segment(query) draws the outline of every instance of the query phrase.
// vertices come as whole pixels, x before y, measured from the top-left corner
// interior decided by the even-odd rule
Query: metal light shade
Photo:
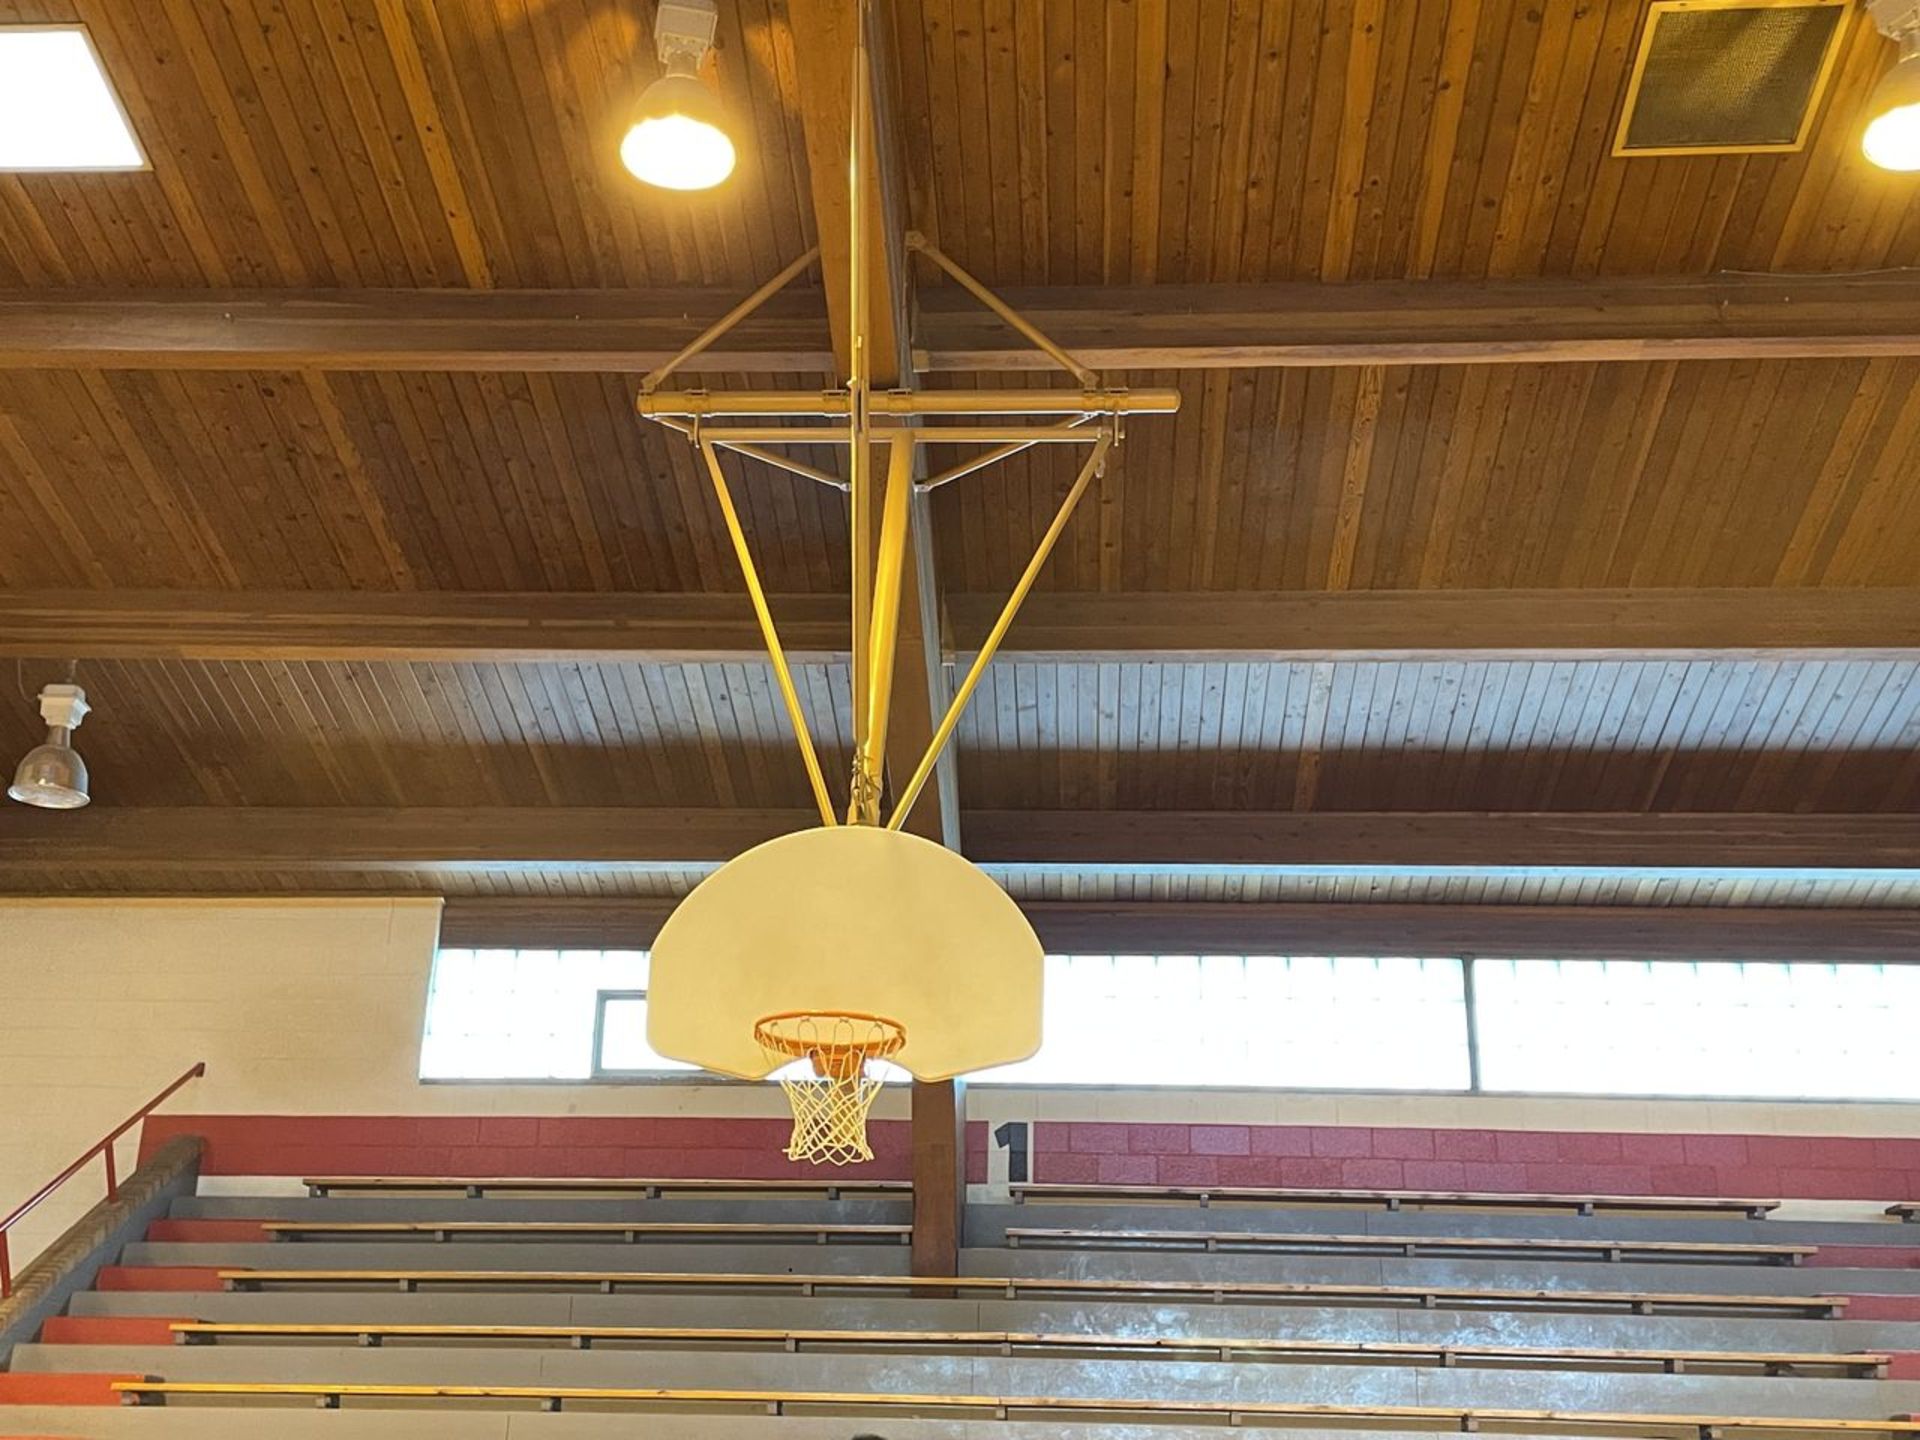
[[[1870,118],[1862,137],[1862,149],[1868,161],[1881,168],[1894,171],[1920,171],[1920,53],[1907,53],[1881,79],[1869,98],[1867,109]]]
[[[716,96],[695,74],[671,71],[643,91],[619,153],[626,168],[644,182],[669,189],[692,191],[716,186],[733,171],[736,150],[726,131],[724,113]]]
[[[29,751],[19,764],[6,794],[13,800],[40,808],[65,810],[83,807],[89,803],[89,784],[87,767],[81,757],[67,741],[65,728],[56,727],[48,742]]]

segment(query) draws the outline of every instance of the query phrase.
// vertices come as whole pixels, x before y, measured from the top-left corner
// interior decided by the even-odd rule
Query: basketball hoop
[[[904,1026],[883,1017],[858,1012],[792,1011],[765,1016],[755,1023],[753,1033],[771,1068],[788,1068],[795,1059],[807,1062],[799,1075],[780,1074],[779,1079],[793,1110],[794,1126],[785,1154],[791,1159],[844,1165],[874,1158],[866,1134],[866,1119],[883,1081],[869,1070],[869,1062],[897,1054],[907,1042]]]

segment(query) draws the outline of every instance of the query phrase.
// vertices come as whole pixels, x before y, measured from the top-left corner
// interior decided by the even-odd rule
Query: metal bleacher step
[[[1876,1348],[1876,1344],[1835,1338],[1865,1328],[1848,1322],[1740,1317],[1640,1317],[1601,1312],[1541,1313],[1518,1317],[1483,1312],[1324,1306],[1223,1306],[1165,1301],[1148,1306],[1055,1296],[1023,1300],[725,1294],[472,1293],[425,1291],[404,1295],[392,1289],[355,1293],[302,1290],[181,1294],[93,1291],[76,1296],[70,1308],[75,1315],[158,1315],[193,1318],[327,1321],[468,1319],[478,1322],[740,1325],[758,1324],[1047,1330],[1094,1329],[1114,1333],[1217,1333],[1305,1337],[1327,1333],[1377,1340],[1503,1340],[1518,1326],[1544,1343],[1629,1348],[1639,1343],[1701,1348],[1818,1350]],[[1920,1349],[1920,1326],[1907,1326],[1917,1345]]]
[[[1065,1396],[1083,1399],[1149,1396],[1170,1401],[1503,1407],[1650,1413],[1712,1413],[1867,1418],[1920,1407],[1920,1384],[1738,1376],[1619,1374],[1310,1364],[1281,1366],[1203,1362],[761,1352],[588,1351],[478,1347],[435,1349],[284,1345],[251,1347],[90,1347],[89,1366],[105,1373],[146,1376],[175,1382],[412,1385],[630,1387],[844,1393],[861,1395],[922,1394]],[[60,1373],[72,1365],[72,1346],[20,1346],[15,1367],[21,1374]]]
[[[1121,1280],[1187,1280],[1286,1281],[1317,1284],[1628,1291],[1691,1293],[1722,1290],[1755,1295],[1819,1295],[1847,1287],[1840,1272],[1812,1267],[1719,1267],[1631,1262],[1586,1264],[1498,1257],[1452,1258],[1253,1254],[1145,1251],[1067,1251],[965,1250],[961,1273],[1021,1277],[1067,1276]],[[196,1243],[142,1240],[126,1247],[123,1264],[278,1269],[616,1270],[662,1272],[906,1274],[909,1258],[903,1245],[868,1243],[747,1243],[543,1239],[526,1241],[483,1234],[454,1240],[322,1238],[312,1240]],[[1889,1271],[1858,1287],[1881,1293],[1920,1293],[1920,1271]]]

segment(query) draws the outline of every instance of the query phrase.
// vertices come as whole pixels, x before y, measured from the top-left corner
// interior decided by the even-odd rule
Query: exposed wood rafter
[[[1277,873],[1335,867],[1593,868],[1614,871],[1709,870],[1920,871],[1920,816],[1896,814],[1693,814],[1404,812],[968,811],[968,855],[976,862],[1014,867],[1235,868]],[[15,807],[0,812],[0,873],[14,878],[61,869],[131,867],[148,874],[202,870],[345,871],[476,868],[659,867],[678,869],[723,862],[747,847],[810,823],[811,811],[573,807],[362,808],[100,806],[56,817]]]
[[[1757,358],[1825,358],[1920,354],[1920,275],[1896,272],[1871,275],[1644,277],[1614,280],[1532,280],[1043,288],[1004,292],[1033,322],[1086,363],[1106,370]],[[665,360],[740,297],[735,292],[676,290],[0,292],[0,368],[256,369],[643,372]],[[838,373],[827,323],[845,286],[844,114],[836,126],[820,84],[847,85],[837,51],[821,46],[823,75],[809,88],[808,131],[838,156],[815,170],[826,293],[790,293],[724,338],[701,362],[702,369],[739,373]],[[1039,368],[1051,363],[955,287],[930,287],[919,296],[912,366],[931,371]],[[796,12],[835,9],[806,0]]]
[[[1119,657],[1320,659],[1421,657],[1492,658],[1800,654],[1871,658],[1920,651],[1920,589],[1774,589],[1095,593],[1038,592],[1030,598],[1001,652],[1010,659]],[[761,652],[760,638],[745,596],[730,594],[0,591],[0,657],[247,660],[734,660]],[[799,660],[846,654],[846,602],[832,595],[782,595],[771,599],[789,653]],[[965,652],[984,634],[1003,599],[999,595],[948,595],[946,650]]]

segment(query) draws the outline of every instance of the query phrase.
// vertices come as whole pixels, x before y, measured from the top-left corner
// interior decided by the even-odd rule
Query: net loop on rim
[[[884,1017],[858,1012],[794,1011],[765,1016],[755,1023],[753,1035],[771,1065],[785,1068],[778,1078],[792,1108],[795,1123],[785,1154],[795,1160],[842,1165],[873,1159],[865,1128],[868,1113],[881,1088],[881,1078],[869,1072],[869,1062],[897,1054],[907,1042],[903,1025]]]

